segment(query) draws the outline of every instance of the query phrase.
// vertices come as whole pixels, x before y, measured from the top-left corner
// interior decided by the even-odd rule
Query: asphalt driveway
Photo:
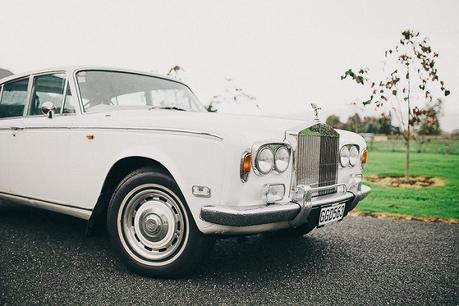
[[[366,217],[349,217],[342,222],[315,231],[301,239],[272,239],[254,235],[243,242],[233,238],[218,241],[214,250],[196,273],[190,278],[178,280],[163,280],[144,278],[133,274],[126,270],[113,255],[106,237],[102,235],[87,238],[84,234],[85,222],[77,219],[31,208],[18,206],[11,207],[0,204],[0,304],[236,304],[395,304],[459,304],[459,226],[436,223],[425,223],[414,221],[383,220]]]

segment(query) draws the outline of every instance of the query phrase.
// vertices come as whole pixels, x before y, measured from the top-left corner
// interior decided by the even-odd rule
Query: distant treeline
[[[366,116],[362,117],[356,113],[348,117],[347,121],[342,122],[338,115],[330,115],[326,120],[327,124],[335,128],[347,130],[359,133],[367,133],[391,135],[400,135],[400,128],[393,125],[390,117],[378,117]],[[420,135],[440,135],[441,131],[439,123],[433,125],[425,123],[427,124],[422,124],[417,132]]]

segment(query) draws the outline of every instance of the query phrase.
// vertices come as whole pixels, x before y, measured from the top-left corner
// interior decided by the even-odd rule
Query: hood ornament
[[[320,121],[318,114],[318,111],[321,110],[321,106],[320,108],[317,104],[313,103],[310,103],[310,104],[313,109],[315,117],[314,121],[317,123],[321,122]]]

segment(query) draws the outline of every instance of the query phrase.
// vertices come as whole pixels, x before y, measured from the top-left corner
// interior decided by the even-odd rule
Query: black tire
[[[4,211],[8,211],[14,207],[15,206],[17,206],[12,202],[11,202],[8,200],[6,200],[0,199],[0,212]]]
[[[113,247],[123,262],[132,270],[139,274],[153,277],[170,278],[181,277],[191,273],[208,253],[214,244],[214,238],[201,233],[196,225],[180,189],[170,175],[160,172],[152,168],[143,168],[133,172],[124,178],[112,195],[107,212],[107,229]]]
[[[305,223],[296,228],[290,228],[282,230],[270,232],[265,233],[264,235],[268,237],[275,238],[297,238],[302,237],[310,232],[317,226],[312,223]]]

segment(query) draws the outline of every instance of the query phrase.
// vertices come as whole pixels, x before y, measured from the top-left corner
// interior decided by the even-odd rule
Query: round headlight
[[[265,147],[260,150],[257,155],[255,163],[257,169],[263,174],[267,174],[273,169],[274,165],[274,155],[272,151],[267,147]]]
[[[358,146],[352,146],[349,151],[349,162],[351,166],[355,166],[357,163],[359,159],[359,151],[357,147]]]
[[[349,165],[350,152],[347,146],[343,146],[340,151],[340,162],[342,167],[345,167]]]
[[[288,166],[289,166],[290,156],[289,150],[284,146],[280,146],[277,150],[275,154],[275,169],[279,172],[281,173],[287,170]]]

